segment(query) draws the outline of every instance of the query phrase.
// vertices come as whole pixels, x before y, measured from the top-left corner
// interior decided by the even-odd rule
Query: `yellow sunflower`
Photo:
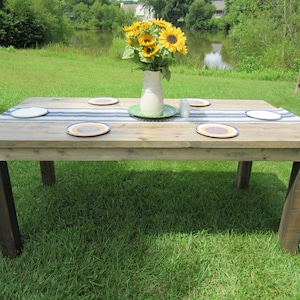
[[[145,58],[149,58],[155,56],[156,54],[159,50],[159,49],[158,45],[154,44],[153,45],[147,46],[142,48],[141,52],[142,54]]]
[[[124,26],[124,28],[123,28],[125,32],[127,32],[139,30],[140,23],[138,22],[134,22],[132,25],[128,26]]]
[[[126,41],[131,47],[135,46],[137,44],[137,40],[135,39],[127,38]]]
[[[142,46],[149,46],[155,43],[155,41],[154,37],[153,37],[149,34],[144,34],[140,36],[139,39],[139,44]]]
[[[162,19],[154,19],[151,21],[141,21],[132,23],[132,25],[124,27],[125,36],[127,44],[122,56],[123,59],[134,59],[134,61],[138,62],[141,70],[150,70],[155,71],[159,70],[168,81],[170,80],[171,74],[169,67],[175,57],[176,52],[182,55],[186,55],[188,53],[188,49],[186,45],[186,39],[185,35],[181,29],[174,26],[169,22]]]
[[[139,28],[142,33],[146,32],[153,24],[153,22],[148,21],[144,21],[140,23]]]
[[[161,33],[159,39],[160,43],[171,52],[176,52],[176,51],[180,52],[180,51],[183,47],[185,44],[186,38],[180,28],[173,27],[169,27],[161,31]]]
[[[137,38],[139,34],[139,32],[137,31],[129,31],[127,32],[126,33],[126,38],[132,38],[130,39]]]
[[[188,53],[188,49],[186,45],[183,45],[182,49],[178,52],[181,54],[186,55]]]
[[[166,21],[162,19],[155,19],[154,17],[153,22],[153,23],[157,25],[158,27],[166,29],[168,27],[172,26],[172,23]]]
[[[126,41],[130,46],[134,46],[138,41],[139,31],[135,31],[137,30],[133,31],[130,31],[126,32]]]

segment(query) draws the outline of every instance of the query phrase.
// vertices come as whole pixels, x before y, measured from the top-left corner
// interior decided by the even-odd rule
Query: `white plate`
[[[30,107],[26,108],[21,108],[16,110],[11,113],[11,116],[18,118],[30,118],[42,116],[48,113],[48,110],[45,108],[33,107]]]
[[[204,135],[205,136],[217,138],[229,138],[237,136],[239,134],[238,130],[234,127],[228,125],[215,123],[208,123],[206,124],[201,124],[196,126],[196,131],[200,134]]]
[[[74,124],[68,127],[67,129],[67,133],[74,136],[83,137],[90,137],[102,135],[110,131],[110,127],[107,125],[103,123],[91,123],[87,122],[85,123],[80,123]]]
[[[251,110],[253,111],[248,111],[247,110],[246,115],[252,118],[264,120],[277,120],[281,119],[281,115],[277,113],[265,110]]]
[[[190,106],[199,107],[209,106],[212,103],[209,100],[197,98],[184,98],[184,100],[188,100]]]
[[[109,105],[114,104],[119,102],[119,100],[115,98],[107,97],[99,97],[97,98],[92,98],[88,100],[88,103],[95,105]]]

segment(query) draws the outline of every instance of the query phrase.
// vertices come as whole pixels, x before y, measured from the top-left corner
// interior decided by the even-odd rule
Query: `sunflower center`
[[[151,54],[153,51],[153,49],[149,47],[146,49],[147,54]]]
[[[167,41],[171,44],[176,44],[177,42],[177,37],[174,35],[170,35],[167,37]]]

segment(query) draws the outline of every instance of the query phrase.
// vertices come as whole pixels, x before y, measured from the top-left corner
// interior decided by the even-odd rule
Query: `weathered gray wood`
[[[300,170],[300,162],[294,162],[292,170],[288,189],[284,206],[279,229],[279,241],[281,244],[283,250],[287,251],[292,254],[296,254],[300,240]]]
[[[39,160],[64,161],[104,161],[127,160],[171,160],[175,161],[186,160],[211,161],[239,161],[246,158],[249,161],[283,161],[300,160],[300,153],[299,148],[285,149],[241,149],[231,148],[225,149],[221,148],[217,149],[207,148],[164,148],[157,147],[151,148],[138,148],[134,146],[127,146],[124,141],[123,148],[115,148],[111,147],[105,148],[87,148],[89,149],[70,147],[62,150],[56,149],[35,149],[29,148],[9,150],[10,149],[0,149],[0,157],[6,157],[8,162],[13,160],[22,161],[35,161]]]
[[[44,185],[50,186],[54,185],[56,180],[55,176],[55,172],[54,161],[40,161],[40,167],[41,171],[42,181]]]
[[[19,229],[15,208],[11,187],[11,184],[8,171],[7,163],[3,161],[0,161],[0,242],[2,250],[3,256],[13,258],[18,256],[21,252],[22,244]]]
[[[236,186],[240,189],[244,189],[248,188],[249,184],[252,166],[252,161],[240,161],[238,164],[238,168],[236,178]]]

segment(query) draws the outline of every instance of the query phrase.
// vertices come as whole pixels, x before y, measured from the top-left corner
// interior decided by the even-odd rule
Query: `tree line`
[[[300,70],[300,0],[225,0],[226,6],[226,14],[224,18],[224,22],[229,31],[229,36],[233,46],[230,50],[246,71],[258,71],[262,68],[279,69],[283,68],[294,71],[299,72]]]
[[[212,18],[217,8],[212,4],[212,0],[139,0],[144,5],[153,8],[155,17],[164,19],[170,22],[176,26],[180,26],[186,29],[197,30],[203,30],[222,29],[224,28],[222,20]]]
[[[24,48],[41,46],[48,43],[63,43],[68,42],[75,29],[104,29],[113,30],[129,24],[135,18],[131,12],[126,12],[120,8],[118,1],[100,0],[86,0],[82,1],[78,0],[0,0],[0,46],[13,46],[17,48]]]
[[[121,9],[119,0],[0,0],[0,46],[14,46],[18,48],[34,47],[49,43],[64,42],[68,41],[74,29],[98,29],[117,30],[130,23],[135,20],[134,12]],[[162,18],[172,23],[176,26],[181,26],[185,28],[200,29],[206,29],[219,28],[212,19],[215,9],[210,0],[159,0],[155,1],[151,1],[140,1],[141,5],[153,7],[156,18]]]

